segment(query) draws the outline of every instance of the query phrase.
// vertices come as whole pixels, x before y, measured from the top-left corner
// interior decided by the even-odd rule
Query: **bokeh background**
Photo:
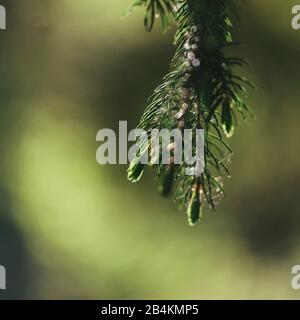
[[[300,292],[291,289],[291,267],[300,263],[300,199],[299,194],[300,160],[299,154],[300,96],[299,86],[300,64],[300,32],[291,29],[291,8],[298,1],[282,0],[241,0],[236,22],[236,38],[244,43],[235,53],[252,61],[253,66],[242,71],[257,85],[258,90],[250,93],[249,101],[258,117],[241,125],[231,141],[235,154],[231,165],[232,178],[225,183],[230,197],[218,207],[217,212],[206,211],[202,222],[192,229],[187,224],[185,213],[177,210],[176,205],[157,194],[157,183],[149,171],[140,184],[130,184],[126,178],[126,166],[99,166],[94,158],[99,145],[95,140],[96,132],[102,128],[118,128],[118,120],[128,120],[131,128],[135,127],[145,106],[146,100],[168,69],[169,62],[174,52],[172,41],[174,29],[162,36],[158,25],[152,34],[145,33],[142,23],[143,13],[140,9],[124,20],[122,16],[131,0],[0,0],[7,10],[8,30],[0,32],[0,140],[0,263],[6,267],[8,291],[0,291],[0,299],[233,299],[300,299]]]

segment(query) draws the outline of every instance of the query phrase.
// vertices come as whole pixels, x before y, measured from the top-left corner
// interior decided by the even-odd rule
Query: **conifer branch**
[[[232,38],[231,1],[227,0],[137,0],[133,6],[142,5],[146,6],[145,28],[149,31],[153,28],[156,13],[159,13],[164,30],[170,25],[170,17],[174,17],[178,30],[175,36],[176,52],[171,64],[171,72],[165,76],[164,81],[154,92],[150,99],[150,103],[142,116],[138,127],[150,133],[151,129],[165,129],[172,130],[177,128],[181,130],[203,128],[205,133],[205,167],[201,176],[189,176],[185,174],[186,164],[177,165],[172,162],[168,165],[153,165],[159,178],[159,190],[165,197],[173,194],[180,207],[186,207],[190,225],[196,224],[201,215],[201,209],[206,205],[213,209],[224,196],[223,177],[230,176],[228,165],[232,152],[224,138],[232,136],[238,123],[238,115],[245,119],[251,112],[245,101],[247,94],[246,86],[254,87],[246,78],[235,75],[233,68],[247,63],[239,57],[229,56],[225,53],[227,47],[236,45]],[[137,182],[143,174],[144,166],[139,161],[143,152],[147,152],[147,147],[152,142],[146,139],[144,143],[145,147],[132,162],[128,170],[128,177],[130,181]]]

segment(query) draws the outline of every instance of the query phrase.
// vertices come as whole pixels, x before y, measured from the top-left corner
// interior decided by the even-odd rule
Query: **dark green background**
[[[291,8],[298,1],[278,0],[240,0],[235,38],[243,42],[243,46],[234,52],[252,61],[253,67],[243,71],[258,86],[258,91],[249,93],[249,101],[258,118],[241,124],[231,141],[235,154],[231,165],[232,178],[225,183],[230,197],[218,207],[217,213],[206,211],[203,221],[193,229],[188,226],[184,212],[178,211],[175,204],[160,197],[153,177],[149,171],[141,183],[134,185],[126,181],[126,166],[101,167],[96,162],[96,132],[102,128],[118,128],[118,120],[128,120],[130,128],[134,128],[145,106],[146,100],[166,72],[174,50],[172,43],[173,30],[162,36],[158,27],[152,34],[145,33],[142,23],[142,11],[138,10],[127,19],[120,19],[130,0],[21,0],[0,0],[7,10],[9,29],[0,32],[0,152],[0,263],[6,267],[8,291],[0,293],[0,298],[82,298],[87,299],[124,298],[194,298],[300,298],[300,292],[293,291],[290,284],[292,266],[300,263],[300,247],[299,182],[300,172],[299,139],[300,110],[299,106],[300,46],[300,32],[291,29]]]

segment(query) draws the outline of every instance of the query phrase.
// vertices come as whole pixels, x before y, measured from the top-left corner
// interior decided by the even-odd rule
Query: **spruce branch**
[[[159,178],[159,190],[165,197],[173,194],[180,207],[187,208],[189,224],[193,225],[200,219],[202,207],[207,206],[213,209],[225,195],[223,184],[223,178],[230,175],[228,167],[232,153],[226,139],[232,136],[238,123],[238,114],[243,119],[252,114],[245,101],[247,94],[246,86],[254,87],[252,83],[245,78],[235,74],[233,69],[247,63],[239,57],[229,56],[225,53],[227,47],[236,45],[232,38],[232,5],[230,0],[137,0],[133,6],[146,5],[145,25],[147,30],[152,30],[156,13],[159,12],[164,29],[170,24],[170,17],[174,17],[178,29],[175,36],[176,52],[171,64],[171,72],[164,77],[164,81],[154,92],[150,98],[150,102],[141,118],[138,128],[142,129],[149,133],[153,129],[204,129],[205,135],[205,167],[201,176],[186,176],[185,171],[188,167],[185,163],[178,165],[172,162],[168,165],[159,164],[151,165],[156,171]],[[150,135],[143,143],[143,147],[129,166],[128,173],[128,179],[133,182],[137,182],[142,177],[144,166],[140,161],[143,153],[148,152],[147,147],[151,144]],[[194,151],[197,146],[193,145]]]

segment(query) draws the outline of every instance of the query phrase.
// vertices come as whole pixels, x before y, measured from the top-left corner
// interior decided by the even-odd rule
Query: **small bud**
[[[144,169],[144,165],[137,160],[135,159],[136,160],[132,161],[127,171],[129,181],[134,182],[136,182],[140,180],[140,179],[143,174]]]
[[[196,57],[194,53],[194,52],[191,51],[187,53],[187,58],[190,60],[194,60]]]
[[[182,109],[186,112],[188,110],[189,106],[187,103],[183,103],[182,105]]]
[[[197,188],[193,189],[193,193],[189,204],[187,214],[188,214],[189,224],[192,226],[196,224],[199,220],[201,215],[201,204],[199,191],[199,187],[195,187]]]
[[[195,59],[192,61],[192,65],[195,67],[199,67],[200,65],[201,64],[199,59]]]
[[[175,116],[176,119],[178,120],[182,118],[185,113],[183,110],[180,110]]]
[[[189,43],[188,42],[184,44],[184,48],[187,50],[190,50],[191,47]]]

